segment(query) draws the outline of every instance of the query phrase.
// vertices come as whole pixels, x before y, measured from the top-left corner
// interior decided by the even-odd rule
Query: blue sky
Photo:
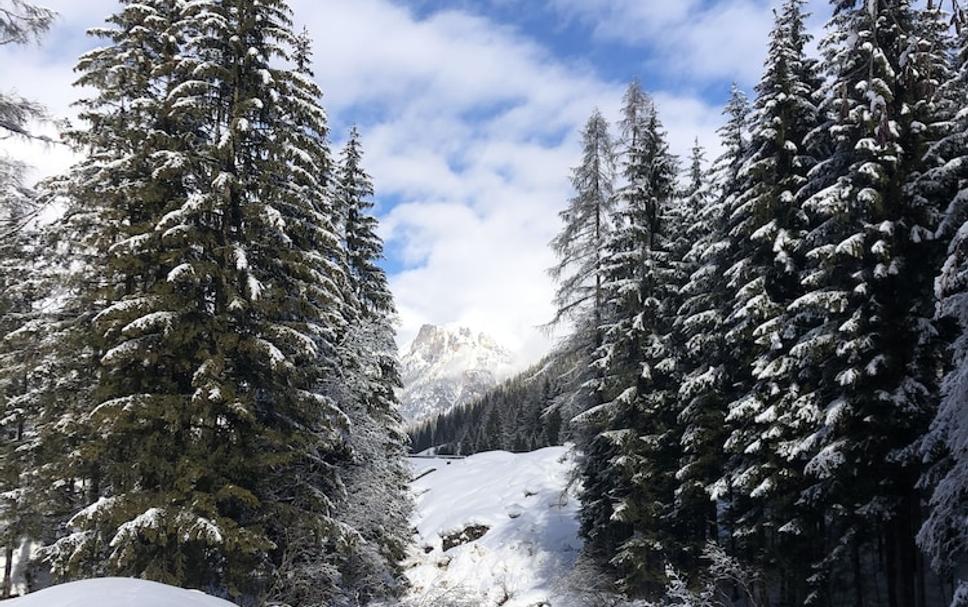
[[[715,154],[721,105],[733,80],[749,91],[758,77],[776,0],[291,0],[297,24],[306,25],[315,39],[317,79],[322,86],[336,147],[351,124],[357,124],[363,135],[367,166],[374,177],[388,257],[386,263],[400,312],[400,342],[405,345],[423,322],[466,326],[489,333],[518,354],[523,365],[547,350],[553,338],[536,328],[550,318],[553,286],[545,271],[554,261],[546,245],[558,229],[557,214],[569,196],[568,175],[578,156],[577,131],[595,106],[614,119],[626,82],[636,77],[654,94],[675,152],[684,154],[697,137]],[[0,49],[0,67],[14,66],[18,91],[47,103],[56,116],[71,116],[70,102],[80,94],[69,86],[77,53],[98,43],[82,35],[115,8],[115,0],[44,0],[63,15],[43,45],[25,49]],[[72,159],[66,150],[18,146],[9,150],[37,165],[39,175],[62,171]],[[811,9],[826,13],[826,1],[812,0]],[[811,24],[816,30],[823,15],[818,15]]]

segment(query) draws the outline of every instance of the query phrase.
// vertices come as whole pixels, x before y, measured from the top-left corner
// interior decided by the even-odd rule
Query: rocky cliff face
[[[470,402],[481,396],[511,371],[512,355],[484,333],[476,334],[466,328],[451,330],[431,325],[423,325],[409,349],[401,358],[402,377],[404,386],[400,394],[401,412],[406,422],[417,422],[456,406]]]

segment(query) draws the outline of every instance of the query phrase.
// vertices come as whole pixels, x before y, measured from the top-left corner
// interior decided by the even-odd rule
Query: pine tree
[[[821,106],[826,122],[818,136],[831,152],[810,172],[805,208],[811,216],[811,228],[804,241],[808,261],[804,281],[806,292],[790,306],[795,314],[815,319],[813,325],[803,330],[791,352],[812,376],[801,379],[800,415],[818,430],[805,434],[792,453],[811,457],[805,469],[814,482],[802,498],[805,504],[825,509],[832,543],[814,581],[831,589],[832,575],[850,574],[855,601],[863,603],[873,581],[884,585],[890,604],[914,604],[917,565],[911,530],[917,497],[915,486],[920,471],[912,447],[932,414],[937,362],[930,293],[938,249],[932,236],[940,213],[933,203],[909,193],[907,186],[920,171],[927,134],[922,126],[933,123],[932,91],[944,56],[944,49],[926,48],[919,27],[923,14],[906,2],[870,1],[859,7],[853,0],[838,1],[828,37],[823,43],[824,61],[830,74]],[[879,543],[885,547],[883,579],[870,580],[870,569],[881,569],[863,558]]]
[[[600,428],[582,462],[583,492],[582,529],[590,543],[589,554],[600,559],[607,554],[625,591],[636,594],[656,592],[661,586],[664,559],[674,558],[675,548],[668,528],[673,498],[676,455],[675,436],[675,394],[677,365],[670,339],[676,291],[680,280],[668,233],[676,180],[676,160],[669,152],[664,133],[650,98],[634,82],[627,92],[622,125],[626,148],[623,171],[626,183],[619,195],[620,206],[616,229],[609,239],[606,271],[602,285],[605,303],[602,327],[603,340],[594,364],[604,372],[602,393],[606,402],[582,414],[587,422]]]
[[[601,402],[599,378],[587,363],[602,341],[600,329],[604,298],[602,287],[605,262],[605,249],[612,226],[615,201],[614,195],[615,163],[613,146],[607,122],[597,109],[589,119],[582,132],[582,162],[573,171],[571,184],[576,193],[560,216],[564,226],[550,245],[560,261],[549,273],[558,283],[554,304],[557,310],[553,324],[568,320],[574,323],[575,331],[564,347],[576,353],[583,353],[585,362],[571,380],[575,387],[565,406],[565,414],[569,417]]]

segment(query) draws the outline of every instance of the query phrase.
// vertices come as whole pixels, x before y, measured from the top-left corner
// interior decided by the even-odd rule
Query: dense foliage
[[[958,51],[948,16],[934,2],[837,0],[818,61],[808,57],[803,0],[786,0],[777,10],[766,65],[752,104],[735,88],[725,110],[721,155],[707,172],[697,147],[676,192],[676,159],[669,157],[656,110],[637,83],[629,87],[619,128],[618,176],[612,202],[597,203],[609,228],[606,238],[576,241],[587,263],[568,275],[575,249],[561,246],[576,234],[587,234],[588,213],[567,212],[555,249],[561,257],[559,315],[571,315],[576,330],[563,347],[581,344],[590,370],[567,387],[580,411],[563,419],[579,448],[585,557],[625,595],[655,599],[710,578],[709,541],[756,575],[743,601],[764,605],[888,605],[892,607],[958,604],[966,563],[964,347],[965,105],[968,95],[963,36]],[[610,136],[590,127],[585,130],[585,156],[576,174],[587,174],[594,143]],[[575,183],[579,201],[593,201],[585,181]],[[579,315],[572,312],[577,294],[585,294]]]
[[[76,70],[90,96],[80,102],[82,126],[67,135],[84,158],[68,172],[33,193],[22,188],[10,166],[3,164],[5,229],[3,245],[3,376],[4,540],[8,554],[25,542],[41,544],[30,575],[34,584],[106,575],[133,576],[199,589],[249,605],[353,605],[398,594],[404,586],[399,564],[409,540],[408,470],[394,392],[399,383],[393,333],[394,307],[385,276],[376,263],[382,255],[358,133],[353,132],[339,162],[331,158],[326,118],[312,74],[311,40],[293,32],[289,6],[284,0],[123,1],[105,26],[92,31],[104,44],[81,57]],[[45,27],[51,15],[15,1],[2,39],[25,40]],[[67,206],[64,218],[43,229],[21,230],[28,202],[53,198]],[[2,97],[3,127],[19,133],[40,110],[25,101]],[[386,507],[373,513],[373,500]]]

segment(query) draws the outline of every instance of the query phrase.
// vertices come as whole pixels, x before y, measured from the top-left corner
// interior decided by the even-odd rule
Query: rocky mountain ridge
[[[406,422],[415,423],[459,405],[474,401],[511,372],[513,360],[509,352],[484,333],[477,333],[467,328],[450,329],[427,324],[422,326],[409,348],[401,357],[403,388],[400,392],[401,412]]]

